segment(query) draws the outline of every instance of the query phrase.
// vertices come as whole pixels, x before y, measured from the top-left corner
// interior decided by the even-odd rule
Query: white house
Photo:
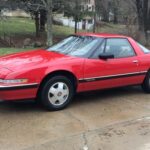
[[[8,9],[3,9],[1,12],[2,17],[3,16],[10,17],[31,17],[30,14],[21,9],[12,10]]]
[[[94,24],[94,20],[93,17],[87,16],[82,20],[83,21],[78,22],[78,29],[84,29],[88,30],[92,28]],[[61,14],[59,15],[54,16],[54,20],[55,20],[62,23],[64,26],[74,27],[75,26],[75,22],[73,18],[68,18],[63,16],[65,15]],[[94,12],[95,10],[95,4],[94,0],[82,0],[81,5],[81,10],[83,11],[88,10],[90,12]]]

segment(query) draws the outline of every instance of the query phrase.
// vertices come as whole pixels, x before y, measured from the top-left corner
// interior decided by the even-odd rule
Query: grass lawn
[[[35,35],[35,25],[34,20],[33,20],[29,18],[9,18],[5,20],[0,20],[0,36],[7,35],[27,35],[25,34]],[[54,36],[67,36],[74,33],[74,28],[70,28],[63,26],[54,25],[53,28],[53,32]]]
[[[124,34],[126,31],[126,26],[125,25],[117,24],[110,23],[106,23],[102,26],[97,28],[96,31],[96,32],[101,33],[99,32],[107,33],[122,34]]]
[[[34,20],[27,18],[9,18],[5,20],[0,20],[0,36],[8,35],[9,36],[18,36],[33,35],[34,37],[35,33],[35,25]],[[53,28],[53,33],[55,37],[64,37],[74,33],[74,28],[70,28],[63,26],[54,25]],[[24,49],[16,48],[0,48],[0,56],[12,53],[20,52],[21,51],[25,51],[29,49],[35,49],[33,48]]]
[[[9,19],[1,20],[0,21],[0,36],[3,36],[4,34],[9,35],[27,35],[25,34],[35,35],[35,24],[34,20],[33,20],[29,18],[7,18]],[[126,28],[125,27],[124,25],[117,25],[110,23],[106,23],[100,27],[97,28],[96,32],[105,32],[114,33],[118,33]],[[60,37],[63,36],[67,36],[74,33],[74,28],[69,27],[65,26],[61,26],[55,25],[53,27],[53,32],[54,36]],[[81,32],[83,31],[84,32],[82,29]]]
[[[25,51],[33,49],[33,48],[24,49],[10,48],[0,48],[0,56],[9,54],[18,52]]]
[[[23,34],[34,34],[35,32],[35,26],[33,20],[26,18],[7,18],[9,19],[4,19],[0,21],[0,35],[2,36],[4,34],[10,35]]]

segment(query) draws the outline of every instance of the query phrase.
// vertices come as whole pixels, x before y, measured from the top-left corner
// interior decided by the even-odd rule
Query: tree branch
[[[47,5],[46,0],[41,0],[41,1],[45,7],[46,9]]]

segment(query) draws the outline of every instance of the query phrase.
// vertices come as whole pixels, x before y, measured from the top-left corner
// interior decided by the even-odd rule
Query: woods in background
[[[36,36],[40,36],[43,32],[47,31],[47,45],[51,45],[53,40],[52,30],[53,20],[53,14],[58,13],[60,13],[69,18],[73,18],[74,22],[74,27],[75,33],[77,32],[78,28],[78,22],[82,21],[84,23],[85,18],[89,17],[92,18],[93,22],[93,29],[90,30],[94,32],[95,32],[98,25],[99,26],[100,26],[102,22],[110,22],[116,24],[122,24],[126,25],[129,29],[129,34],[133,34],[129,36],[138,37],[141,37],[142,42],[148,43],[149,39],[150,21],[150,1],[148,0],[125,0],[127,1],[121,0],[93,0],[95,5],[90,8],[90,10],[88,6],[92,0],[2,0],[1,4],[0,9],[7,8],[11,9],[10,8],[14,9],[15,8],[19,8],[23,9],[31,14],[32,18],[35,20],[36,32]]]

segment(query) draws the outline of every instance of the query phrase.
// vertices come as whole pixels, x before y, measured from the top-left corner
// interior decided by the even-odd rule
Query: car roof
[[[119,38],[129,38],[129,37],[122,35],[117,34],[103,33],[78,33],[75,35],[86,36],[92,36],[96,37],[109,38],[114,38],[112,37]]]

